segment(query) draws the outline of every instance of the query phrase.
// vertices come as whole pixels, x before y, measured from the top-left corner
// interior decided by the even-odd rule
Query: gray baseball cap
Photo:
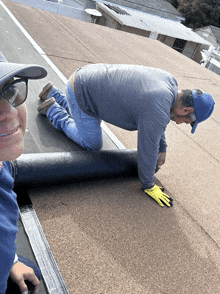
[[[39,79],[43,78],[47,76],[47,71],[41,66],[33,64],[26,64],[12,63],[8,62],[4,55],[0,51],[0,86],[5,83],[5,82],[11,78],[16,77],[21,77],[19,78],[25,77],[29,79]]]

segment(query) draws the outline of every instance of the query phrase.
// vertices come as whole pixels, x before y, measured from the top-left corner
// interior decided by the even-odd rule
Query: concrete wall
[[[49,1],[43,0],[12,0],[10,1],[33,7],[48,11],[69,17],[77,19],[84,21],[91,22],[91,16],[87,14],[84,10],[84,5],[77,1],[73,1],[71,7],[66,5],[64,5],[61,3],[57,3]]]

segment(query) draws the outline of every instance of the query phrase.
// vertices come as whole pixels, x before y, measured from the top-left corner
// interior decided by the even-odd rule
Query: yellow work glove
[[[149,189],[143,189],[143,190],[147,195],[151,197],[155,200],[157,201],[160,206],[164,206],[164,204],[170,207],[171,206],[173,206],[173,202],[172,204],[173,199],[171,197],[164,193],[163,192],[164,189],[156,185],[154,185],[153,188]]]

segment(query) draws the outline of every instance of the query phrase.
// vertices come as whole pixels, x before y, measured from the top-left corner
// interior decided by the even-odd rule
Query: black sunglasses
[[[0,99],[2,98],[6,99],[8,103],[9,103],[14,107],[16,107],[24,103],[27,97],[28,89],[28,79],[26,78],[20,78],[22,79],[18,79],[11,83],[5,85],[0,93]]]

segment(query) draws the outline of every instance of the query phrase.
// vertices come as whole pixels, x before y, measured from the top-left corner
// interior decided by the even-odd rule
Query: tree
[[[167,0],[165,1],[169,2],[177,9],[179,5],[179,1],[177,0]]]
[[[204,26],[212,25],[215,26],[220,27],[220,4],[218,0],[179,0],[179,2],[178,11],[185,17],[185,21],[184,24],[189,27],[195,29]]]
[[[171,3],[183,16],[185,19],[184,25],[191,28],[195,29],[204,26],[212,25],[218,27],[220,27],[220,0],[165,0]]]

